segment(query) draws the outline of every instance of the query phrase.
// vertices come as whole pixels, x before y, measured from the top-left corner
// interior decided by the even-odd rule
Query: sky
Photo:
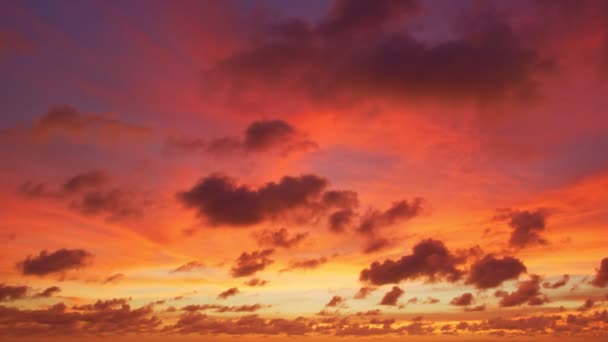
[[[422,0],[250,1],[26,1],[2,1],[0,9],[0,288],[0,335],[3,341],[193,341],[202,339],[256,341],[369,341],[410,339],[416,341],[604,341],[608,336],[608,48],[608,2],[601,0],[475,1]]]

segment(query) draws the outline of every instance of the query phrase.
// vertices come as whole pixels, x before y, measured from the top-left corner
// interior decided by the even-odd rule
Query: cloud
[[[215,319],[206,315],[195,312],[187,312],[180,316],[178,320],[174,325],[165,327],[164,331],[169,333],[186,334],[190,334],[195,333],[203,335],[227,334],[228,335],[247,335],[251,334],[262,335],[305,335],[313,330],[309,322],[301,318],[290,320],[280,318],[270,319],[266,319],[253,315],[245,316],[232,319]]]
[[[325,257],[320,257],[318,258],[299,260],[289,262],[288,266],[279,272],[284,272],[291,271],[299,269],[314,269],[328,262],[328,259]]]
[[[582,306],[577,309],[579,311],[587,311],[591,309],[596,304],[594,300],[592,299],[586,299]]]
[[[333,296],[329,302],[325,305],[326,309],[328,307],[337,307],[344,306],[345,303],[345,299],[343,297],[337,296]]]
[[[102,283],[105,284],[115,284],[119,282],[121,280],[125,278],[125,275],[121,273],[119,273],[111,275],[105,279]]]
[[[467,292],[463,294],[452,299],[450,302],[451,305],[460,306],[468,306],[472,304],[474,299],[472,294]]]
[[[38,335],[43,336],[62,336],[73,335],[77,336],[103,334],[141,333],[154,331],[162,323],[160,319],[153,315],[153,306],[145,306],[133,310],[125,301],[109,301],[103,302],[99,301],[95,304],[76,307],[68,310],[65,304],[59,303],[45,309],[22,309],[10,307],[0,306],[0,333],[4,335],[19,336]]]
[[[17,300],[26,298],[29,287],[27,286],[15,286],[0,284],[0,302]]]
[[[265,307],[264,305],[258,304],[247,305],[235,306],[228,306],[213,304],[205,304],[203,305],[189,305],[182,308],[181,310],[189,312],[205,311],[209,310],[213,310],[217,313],[234,312],[240,313],[245,312],[255,312]]]
[[[124,187],[106,187],[110,177],[104,171],[98,170],[93,170],[77,174],[69,178],[57,189],[53,190],[43,183],[26,182],[19,187],[19,192],[23,195],[33,198],[49,198],[57,200],[69,200],[71,209],[85,215],[104,215],[107,221],[112,222],[142,216],[142,206],[136,192]]]
[[[549,301],[547,297],[540,292],[541,286],[540,287],[541,279],[538,275],[531,275],[529,280],[520,282],[516,291],[509,293],[502,291],[497,291],[495,295],[502,298],[498,304],[502,307],[508,307],[517,306],[526,303],[529,305],[541,305]]]
[[[466,312],[474,312],[485,311],[486,309],[486,305],[484,304],[480,305],[471,307],[465,307],[464,310]]]
[[[412,280],[424,278],[428,281],[432,282],[444,279],[451,282],[461,279],[463,272],[456,267],[465,261],[453,255],[446,247],[443,242],[431,239],[427,239],[420,242],[413,247],[412,254],[404,256],[397,260],[392,260],[388,259],[381,263],[377,261],[372,263],[369,268],[362,270],[360,274],[360,280],[374,285],[395,284],[405,280]]]
[[[338,233],[344,232],[346,229],[352,225],[355,214],[354,210],[348,209],[341,209],[343,210],[338,210],[330,214],[328,218],[329,229],[333,232]]]
[[[274,253],[274,249],[264,249],[266,250],[254,251],[250,253],[244,252],[238,257],[236,265],[232,266],[231,272],[232,277],[242,277],[251,275],[266,268],[266,267],[275,262],[268,257]]]
[[[358,299],[364,299],[368,297],[370,293],[374,291],[378,288],[374,287],[365,286],[360,288],[353,298]]]
[[[504,257],[500,259],[491,254],[490,254],[472,264],[466,283],[468,284],[472,284],[479,289],[485,289],[497,287],[505,281],[518,278],[520,274],[525,273],[527,269],[523,263],[518,259],[511,257]]]
[[[29,256],[24,260],[18,263],[17,266],[21,270],[23,275],[32,275],[43,276],[55,273],[62,273],[69,270],[78,269],[87,266],[93,254],[81,249],[60,249],[50,253],[45,250],[41,251],[38,256]]]
[[[201,269],[206,267],[204,264],[198,261],[191,261],[187,263],[182,265],[171,271],[171,273],[188,272]]]
[[[222,292],[218,295],[218,299],[226,299],[229,297],[234,296],[240,293],[238,289],[239,288],[233,287]]]
[[[381,211],[373,209],[364,214],[357,229],[358,232],[364,234],[374,234],[378,228],[380,228],[388,226],[411,219],[419,215],[422,211],[422,204],[423,200],[421,198],[417,198],[410,202],[403,200],[393,203],[390,208],[384,211]]]
[[[546,209],[538,209],[534,211],[530,211],[526,210],[522,211],[507,209],[499,210],[499,211],[495,218],[498,220],[507,220],[510,227],[513,228],[509,241],[509,246],[516,248],[522,248],[534,245],[544,245],[548,242],[539,234],[545,230],[547,213]]]
[[[196,209],[200,217],[206,218],[209,223],[213,225],[250,226],[286,213],[290,210],[300,207],[304,207],[311,204],[312,198],[319,196],[328,183],[326,179],[313,175],[304,175],[297,177],[285,176],[278,183],[269,182],[255,190],[245,185],[238,185],[231,179],[223,175],[215,174],[204,178],[189,190],[178,193],[178,198],[186,207]]]
[[[278,247],[289,249],[295,247],[308,237],[308,233],[298,233],[292,236],[290,236],[286,228],[282,228],[275,231],[265,230],[254,236],[257,241],[259,245],[264,246],[275,247],[280,248]]]
[[[266,285],[268,282],[265,280],[258,278],[252,278],[244,283],[245,285],[253,287],[262,286]]]
[[[597,271],[597,273],[593,280],[591,282],[592,285],[597,287],[601,287],[602,288],[607,286],[608,284],[608,258],[605,258],[601,260],[600,267]]]
[[[35,122],[32,128],[32,135],[37,138],[46,138],[53,134],[59,134],[82,139],[88,139],[92,137],[101,138],[106,141],[111,142],[117,139],[123,139],[140,140],[151,136],[151,130],[146,127],[124,122],[109,114],[83,114],[77,111],[74,107],[67,105],[55,105],[49,109],[49,111]]]
[[[254,107],[269,110],[269,103],[280,103],[289,108],[291,103],[310,103],[342,108],[370,101],[397,101],[401,102],[425,99],[448,101],[473,101],[485,103],[514,99],[518,100],[529,99],[538,93],[538,80],[549,68],[553,61],[542,57],[536,49],[523,41],[511,26],[508,19],[496,15],[489,18],[469,18],[470,29],[455,30],[456,35],[444,41],[430,43],[417,38],[406,29],[410,21],[395,22],[419,13],[409,0],[397,5],[389,0],[369,3],[361,2],[338,2],[316,26],[304,20],[275,18],[263,27],[254,29],[259,34],[241,49],[212,66],[203,74],[211,101],[217,98],[222,104]]]
[[[570,278],[571,277],[567,274],[563,274],[562,278],[555,282],[554,283],[546,282],[543,283],[543,287],[547,289],[556,289],[564,286],[569,282]]]
[[[108,181],[108,177],[106,173],[100,170],[94,170],[86,172],[74,176],[65,181],[62,187],[64,192],[69,194],[78,192],[84,189],[91,188],[97,188],[103,185]]]
[[[397,305],[397,302],[401,296],[406,292],[397,286],[393,286],[392,289],[385,294],[379,304],[382,305],[393,306]]]
[[[52,286],[47,288],[41,292],[35,295],[34,297],[41,298],[48,298],[53,296],[57,293],[61,292],[61,289],[57,286]]]
[[[294,152],[317,149],[318,145],[296,129],[286,121],[280,120],[262,120],[253,122],[246,128],[243,138],[230,136],[221,137],[209,140],[199,138],[195,139],[190,139],[183,137],[171,137],[166,140],[165,147],[167,151],[195,151],[213,154],[218,156],[222,155],[240,153],[248,154],[253,153],[277,152],[281,155],[285,156]]]

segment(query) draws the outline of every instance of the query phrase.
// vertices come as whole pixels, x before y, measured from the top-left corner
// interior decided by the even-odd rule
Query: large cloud
[[[507,280],[517,279],[519,275],[523,273],[527,270],[524,264],[518,259],[511,257],[496,258],[494,255],[490,254],[472,264],[466,283],[468,284],[472,284],[479,289],[485,289],[497,287]]]
[[[351,104],[371,99],[407,100],[426,98],[437,98],[445,100],[474,100],[487,102],[511,98],[529,98],[537,93],[537,77],[548,69],[549,61],[542,58],[535,48],[525,44],[512,28],[507,19],[497,15],[488,19],[470,18],[471,28],[461,30],[449,40],[432,44],[416,38],[403,27],[410,22],[404,18],[419,13],[414,1],[393,2],[389,0],[368,2],[352,1],[337,2],[323,20],[314,25],[300,19],[272,20],[270,26],[259,29],[260,34],[244,48],[221,61],[205,72],[204,77],[210,94],[219,94],[231,103],[254,104],[270,99],[285,102],[301,100],[333,105]]]
[[[53,252],[41,251],[38,256],[29,256],[24,260],[18,263],[17,265],[24,275],[32,275],[43,276],[55,273],[62,273],[69,270],[78,269],[87,266],[92,256],[92,254],[85,250],[79,249],[60,249]]]
[[[315,175],[304,175],[296,177],[285,176],[278,183],[269,182],[256,189],[243,185],[238,185],[231,179],[222,175],[215,174],[202,179],[189,190],[178,193],[179,200],[187,207],[196,209],[199,215],[207,219],[210,224],[215,225],[247,226],[259,223],[265,220],[284,214],[290,210],[311,204],[311,199],[319,195],[327,185],[327,180]]]
[[[438,280],[445,279],[452,282],[461,279],[463,272],[456,267],[465,260],[457,257],[449,251],[442,241],[430,239],[419,242],[413,249],[412,254],[404,256],[397,260],[392,260],[388,259],[381,263],[376,261],[371,264],[369,268],[363,270],[360,274],[360,280],[371,284],[378,285],[397,283],[404,280],[412,280],[422,278],[432,282]]]

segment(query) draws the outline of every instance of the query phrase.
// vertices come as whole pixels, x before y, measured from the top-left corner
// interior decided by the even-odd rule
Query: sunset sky
[[[606,341],[608,329],[608,0],[499,0],[173,1],[5,1],[0,2],[0,337],[4,341],[202,341],[358,341],[401,340],[426,341]]]

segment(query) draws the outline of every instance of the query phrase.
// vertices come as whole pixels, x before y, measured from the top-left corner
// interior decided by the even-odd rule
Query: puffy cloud
[[[56,336],[94,334],[142,333],[154,331],[161,324],[161,320],[153,315],[152,305],[133,309],[123,300],[111,300],[109,301],[99,301],[93,305],[86,305],[79,307],[74,307],[70,310],[62,303],[56,304],[48,308],[31,310],[0,306],[0,332],[4,335],[20,336],[35,335]]]
[[[261,318],[255,315],[245,316],[234,319],[214,319],[197,312],[185,312],[174,325],[166,327],[164,331],[169,333],[190,334],[195,333],[203,335],[216,334],[241,335],[251,334],[262,335],[305,335],[313,330],[308,321],[300,318],[289,320],[280,318],[270,319]]]
[[[412,201],[403,200],[393,203],[386,211],[381,211],[373,209],[369,211],[363,216],[359,225],[357,231],[364,234],[374,234],[378,228],[384,227],[408,220],[419,215],[422,211],[422,198],[417,198]]]
[[[280,215],[298,207],[306,206],[311,204],[311,199],[319,195],[327,185],[327,180],[315,175],[304,175],[297,177],[285,176],[278,183],[272,182],[267,183],[257,189],[253,189],[245,185],[238,185],[231,179],[223,175],[215,174],[202,179],[189,190],[178,193],[178,198],[186,207],[196,209],[199,215],[207,219],[210,224],[217,225],[246,226],[253,225]]]
[[[234,296],[240,293],[240,291],[235,287],[228,289],[220,293],[218,296],[219,299],[226,299],[229,297]]]
[[[379,304],[382,305],[394,306],[397,305],[397,302],[402,295],[406,292],[397,286],[393,286],[392,289],[385,294]]]
[[[104,171],[98,170],[94,170],[77,174],[69,178],[60,186],[58,190],[50,190],[46,184],[42,183],[26,182],[19,187],[19,192],[27,197],[38,198],[51,198],[57,200],[69,200],[70,204],[70,208],[84,215],[104,215],[107,221],[117,221],[135,217],[139,217],[143,215],[141,202],[137,193],[131,189],[127,187],[116,186],[112,187],[107,186],[110,177]]]
[[[126,138],[138,140],[149,137],[152,131],[149,128],[125,122],[118,119],[114,115],[108,114],[82,114],[73,107],[68,105],[57,105],[50,108],[46,114],[37,120],[32,128],[32,134],[36,137],[40,137],[45,138],[52,134],[62,134],[77,138],[98,137],[110,142],[116,139],[122,139]]]
[[[237,260],[237,264],[232,267],[231,271],[232,277],[242,277],[251,275],[266,268],[266,267],[275,262],[268,257],[274,253],[274,249],[264,249],[266,250],[254,251],[250,253],[246,252],[242,253]]]
[[[598,287],[606,287],[608,284],[608,258],[605,258],[601,260],[600,267],[597,271],[597,273],[594,278],[591,282],[592,285]]]
[[[407,22],[397,25],[394,20],[403,16],[417,13],[407,0],[398,5],[391,1],[375,1],[371,4],[359,1],[344,1],[342,5],[336,5],[317,26],[299,19],[271,20],[272,24],[257,30],[265,33],[207,70],[204,75],[207,87],[212,90],[214,98],[233,106],[240,104],[263,108],[267,103],[297,103],[302,101],[331,106],[348,106],[373,100],[408,101],[431,98],[444,100],[475,101],[484,103],[508,99],[528,99],[537,94],[537,78],[548,70],[552,60],[544,59],[533,46],[524,43],[506,18],[497,15],[486,18],[470,18],[471,28],[460,30],[452,39],[432,44],[418,39],[404,28]]]
[[[498,286],[507,280],[516,279],[527,270],[523,263],[518,259],[511,257],[496,258],[494,255],[490,254],[472,264],[466,283],[468,284],[472,284],[479,289],[484,289],[493,288]]]
[[[591,309],[596,304],[594,300],[592,299],[586,299],[582,306],[577,309],[579,311],[586,311]]]
[[[187,263],[182,265],[171,271],[171,273],[188,272],[189,272],[207,267],[204,264],[198,261],[191,261]]]
[[[500,211],[496,218],[508,220],[508,224],[513,228],[509,241],[509,246],[516,248],[522,248],[538,244],[543,245],[548,242],[539,234],[545,230],[547,213],[545,209],[538,209],[534,211],[530,211],[526,210],[522,211],[508,209]]]
[[[291,236],[286,228],[282,228],[275,231],[265,230],[254,236],[258,243],[263,246],[278,247],[284,248],[288,249],[296,246],[308,237],[308,233],[298,233]]]
[[[17,265],[24,275],[32,275],[43,276],[54,273],[61,273],[70,270],[81,268],[86,266],[92,257],[92,254],[82,249],[60,249],[50,253],[45,250],[40,252],[38,256],[29,256],[24,260],[18,263]]]
[[[556,289],[564,286],[569,282],[570,278],[571,277],[567,274],[564,274],[561,279],[560,279],[553,283],[548,282],[544,282],[543,285],[544,288],[549,289]]]
[[[374,287],[365,286],[360,288],[353,298],[358,299],[364,299],[368,297],[370,293],[377,289]]]
[[[27,298],[28,286],[15,286],[0,284],[0,302],[6,301],[10,301]]]
[[[343,210],[338,210],[330,214],[328,218],[329,229],[333,232],[340,233],[345,231],[348,227],[352,225],[355,214],[354,210],[348,209],[341,209]]]
[[[222,155],[236,153],[260,153],[272,151],[276,151],[283,155],[287,155],[293,152],[300,151],[304,151],[318,148],[317,144],[295,129],[292,125],[285,121],[281,120],[261,120],[252,122],[246,129],[242,138],[238,137],[228,136],[208,140],[199,138],[195,139],[190,139],[183,137],[171,137],[167,139],[165,146],[167,151],[197,151],[209,153],[216,155]]]
[[[342,306],[345,304],[345,300],[343,297],[337,296],[333,296],[329,302],[324,306],[327,307],[337,307]]]
[[[267,281],[259,278],[252,278],[244,283],[245,285],[253,287],[259,286],[263,286],[267,284]]]
[[[328,259],[325,257],[316,258],[300,260],[291,261],[286,268],[282,269],[281,272],[291,271],[299,269],[314,269],[328,262]]]
[[[404,280],[412,280],[422,278],[432,282],[443,279],[452,282],[461,279],[463,272],[456,267],[465,261],[452,254],[441,241],[430,239],[426,239],[414,246],[412,254],[404,256],[397,260],[392,260],[388,259],[381,263],[376,261],[371,264],[369,268],[362,270],[360,274],[360,280],[371,284],[378,285],[397,283]]]
[[[547,297],[540,292],[541,286],[540,287],[541,279],[538,275],[531,275],[530,279],[526,281],[520,282],[516,291],[507,294],[505,291],[497,291],[496,296],[501,298],[499,305],[502,307],[508,307],[517,306],[526,303],[529,305],[542,305],[548,301]]]
[[[35,295],[35,297],[42,298],[46,298],[54,296],[57,293],[61,292],[61,289],[57,286],[52,286],[45,289],[41,292]]]
[[[451,305],[460,306],[468,306],[472,304],[474,299],[472,294],[467,292],[463,294],[452,299],[450,302]]]

